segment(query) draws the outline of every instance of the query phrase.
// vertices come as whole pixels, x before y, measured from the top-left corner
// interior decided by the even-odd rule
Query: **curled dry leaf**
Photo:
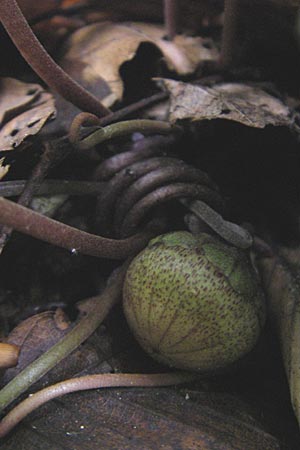
[[[299,283],[300,271],[300,248],[296,249],[291,249],[280,247],[276,255],[271,257],[261,258],[258,261],[258,266],[262,276],[263,283],[267,296],[270,319],[277,333],[279,340],[285,369],[289,385],[292,405],[299,424],[300,424],[300,321],[300,287]]]
[[[47,120],[53,117],[55,113],[55,108],[53,96],[43,90],[41,86],[34,84],[25,83],[11,78],[1,78],[0,83],[0,151],[6,151],[14,149],[20,145],[28,136],[37,134]]]
[[[169,70],[174,71],[180,75],[192,74],[201,61],[217,59],[217,51],[213,46],[207,48],[207,40],[200,37],[190,37],[179,35],[171,42],[164,39],[166,29],[162,26],[143,23],[111,23],[107,22],[90,25],[75,32],[67,42],[64,56],[59,63],[72,75],[81,70],[81,76],[84,81],[96,84],[104,83],[108,86],[100,99],[107,108],[122,98],[124,88],[120,73],[120,68],[122,64],[133,59],[142,43],[150,43],[160,51],[164,58]],[[147,67],[147,60],[144,65]]]
[[[224,83],[217,85],[213,88],[167,79],[157,79],[158,84],[170,93],[170,121],[175,122],[178,120],[190,120],[194,121],[218,119],[224,119],[234,121],[250,127],[263,128],[268,125],[279,126],[287,126],[291,125],[291,113],[288,107],[283,104],[279,99],[270,95],[260,88],[240,83]]]

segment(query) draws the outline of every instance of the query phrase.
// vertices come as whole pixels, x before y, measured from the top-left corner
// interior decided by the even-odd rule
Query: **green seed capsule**
[[[204,233],[198,237],[183,231],[168,234],[155,238],[149,244],[132,262],[127,272],[123,293],[124,310],[128,323],[140,345],[154,358],[170,366],[190,370],[194,370],[203,372],[223,368],[239,359],[253,348],[259,336],[265,320],[265,308],[264,297],[249,259],[244,252]]]

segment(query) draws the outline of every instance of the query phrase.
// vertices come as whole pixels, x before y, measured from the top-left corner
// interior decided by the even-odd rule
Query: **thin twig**
[[[29,26],[16,1],[17,0],[0,0],[0,19],[4,27],[14,43],[26,61],[48,86],[57,92],[80,109],[95,114],[100,117],[110,114],[110,110],[103,106],[99,100],[81,86],[66,73],[61,67],[57,65],[38,40]]]
[[[49,243],[72,251],[76,251],[84,254],[103,258],[118,259],[123,259],[132,254],[142,249],[153,235],[150,231],[134,235],[130,238],[122,240],[109,239],[96,235],[85,232],[44,216],[4,198],[0,198],[0,223],[10,227],[18,231]]]
[[[40,357],[29,365],[0,391],[0,412],[33,384],[37,381],[88,338],[97,328],[104,319],[114,304],[119,300],[125,275],[130,261],[126,261],[118,272],[111,276],[103,293],[93,299],[96,300],[94,308],[63,338]]]
[[[70,393],[79,391],[109,387],[155,387],[173,385],[191,382],[196,378],[195,374],[184,372],[175,372],[173,373],[143,374],[99,374],[70,379],[45,388],[32,395],[18,405],[4,417],[0,423],[0,438],[7,434],[22,420],[30,413],[40,406],[53,399]]]
[[[166,92],[160,92],[148,97],[142,99],[118,110],[109,115],[99,119],[99,126],[103,127],[112,123],[122,120],[132,114],[138,111],[156,103],[163,100],[167,99],[170,95]]]

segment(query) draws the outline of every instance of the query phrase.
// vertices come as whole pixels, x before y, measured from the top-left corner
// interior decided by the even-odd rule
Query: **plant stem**
[[[37,381],[88,338],[97,328],[120,297],[124,278],[130,261],[126,261],[119,270],[117,274],[113,273],[110,278],[104,292],[95,298],[97,300],[94,307],[65,337],[46,352],[40,357],[29,365],[0,391],[0,412],[33,384]]]
[[[78,252],[88,255],[105,258],[118,259],[123,259],[140,250],[144,247],[152,235],[150,232],[141,233],[135,235],[130,238],[122,240],[109,239],[82,231],[47,217],[6,199],[0,197],[0,223],[10,227],[18,231],[49,243],[70,250],[74,249]]]
[[[199,218],[203,221],[220,236],[225,240],[232,245],[239,248],[246,249],[251,247],[253,243],[253,238],[249,232],[244,228],[234,223],[227,221],[218,213],[204,202],[200,200],[196,200],[180,199],[180,202],[189,209]]]
[[[107,140],[123,137],[127,136],[135,132],[140,132],[144,134],[152,133],[155,134],[168,134],[174,131],[181,130],[178,126],[170,124],[166,122],[159,121],[153,120],[141,120],[131,120],[115,123],[99,129],[94,132],[85,138],[78,142],[71,142],[74,144],[81,150],[85,150],[95,146]]]
[[[156,103],[163,100],[167,99],[170,95],[166,92],[159,92],[151,96],[143,98],[140,100],[127,106],[120,109],[112,113],[108,116],[99,119],[99,126],[103,127],[117,121],[122,120],[126,117],[138,111]]]
[[[221,53],[220,59],[222,67],[226,69],[236,65],[238,58],[237,52],[238,44],[238,38],[237,34],[240,19],[241,7],[241,0],[225,0],[224,9],[224,21],[222,38]]]
[[[18,200],[18,204],[25,206],[29,205],[36,191],[43,180],[47,175],[48,170],[61,161],[70,153],[71,146],[67,143],[60,141],[60,145],[55,141],[49,142],[44,144],[44,151],[39,161],[34,168],[32,173],[25,185]],[[0,227],[0,254],[1,254],[12,233],[12,228],[4,226],[5,227]]]
[[[173,373],[143,374],[102,374],[90,375],[66,380],[41,390],[24,400],[5,416],[0,423],[0,438],[4,436],[23,419],[30,413],[45,403],[53,399],[72,392],[109,387],[152,387],[165,386],[190,382],[196,378],[195,374],[184,372],[175,372]]]
[[[164,19],[167,39],[171,41],[173,40],[177,33],[177,1],[179,0],[165,0],[163,1],[164,9]]]
[[[110,110],[103,106],[99,100],[81,86],[57,65],[44,48],[34,34],[15,0],[0,0],[0,19],[7,32],[25,60],[49,87],[56,91],[66,99],[82,110],[90,112],[100,117],[110,114]]]
[[[38,187],[34,195],[37,196],[65,194],[68,195],[100,195],[105,187],[105,182],[98,182],[70,180],[50,180],[43,181]],[[11,181],[1,181],[0,186],[0,197],[12,197],[20,195],[24,188],[28,180],[13,180]]]

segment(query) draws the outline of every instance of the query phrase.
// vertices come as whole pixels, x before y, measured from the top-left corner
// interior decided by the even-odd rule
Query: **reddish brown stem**
[[[27,62],[49,87],[56,91],[66,99],[82,110],[93,113],[100,117],[110,114],[110,110],[103,106],[99,100],[82,87],[57,65],[44,48],[33,33],[19,7],[16,0],[0,0],[0,19],[4,27],[21,54]]]
[[[152,208],[165,203],[173,199],[182,198],[198,198],[211,205],[214,209],[221,210],[223,205],[222,200],[218,193],[205,186],[191,183],[173,183],[158,188],[149,193],[140,200],[128,211],[126,216],[120,226],[120,230],[119,234],[123,237],[132,235],[141,223],[143,219]]]
[[[18,204],[25,206],[29,205],[36,191],[37,191],[51,166],[60,161],[69,154],[70,150],[70,146],[63,145],[62,142],[58,146],[58,141],[55,141],[44,144],[45,148],[40,160],[35,167],[20,196],[18,200]],[[0,225],[0,254],[1,254],[12,233],[12,229],[6,226],[2,227]]]
[[[136,112],[160,101],[164,100],[168,98],[169,94],[165,92],[160,92],[148,97],[146,97],[138,101],[120,109],[114,112],[108,116],[99,119],[99,126],[103,127],[115,122],[122,120],[127,117]]]
[[[166,32],[166,36],[168,40],[173,40],[177,33],[177,0],[164,0],[164,17]]]
[[[142,249],[151,237],[150,233],[137,234],[128,239],[120,240],[109,239],[85,232],[44,216],[4,198],[0,198],[0,223],[10,227],[18,231],[57,246],[89,255],[99,257],[117,259],[123,259]]]
[[[41,390],[27,398],[18,405],[4,417],[0,424],[0,438],[4,436],[30,413],[43,404],[53,399],[72,392],[109,387],[152,387],[165,386],[190,382],[197,377],[194,373],[176,372],[174,373],[144,374],[102,374],[92,375],[66,380]]]

